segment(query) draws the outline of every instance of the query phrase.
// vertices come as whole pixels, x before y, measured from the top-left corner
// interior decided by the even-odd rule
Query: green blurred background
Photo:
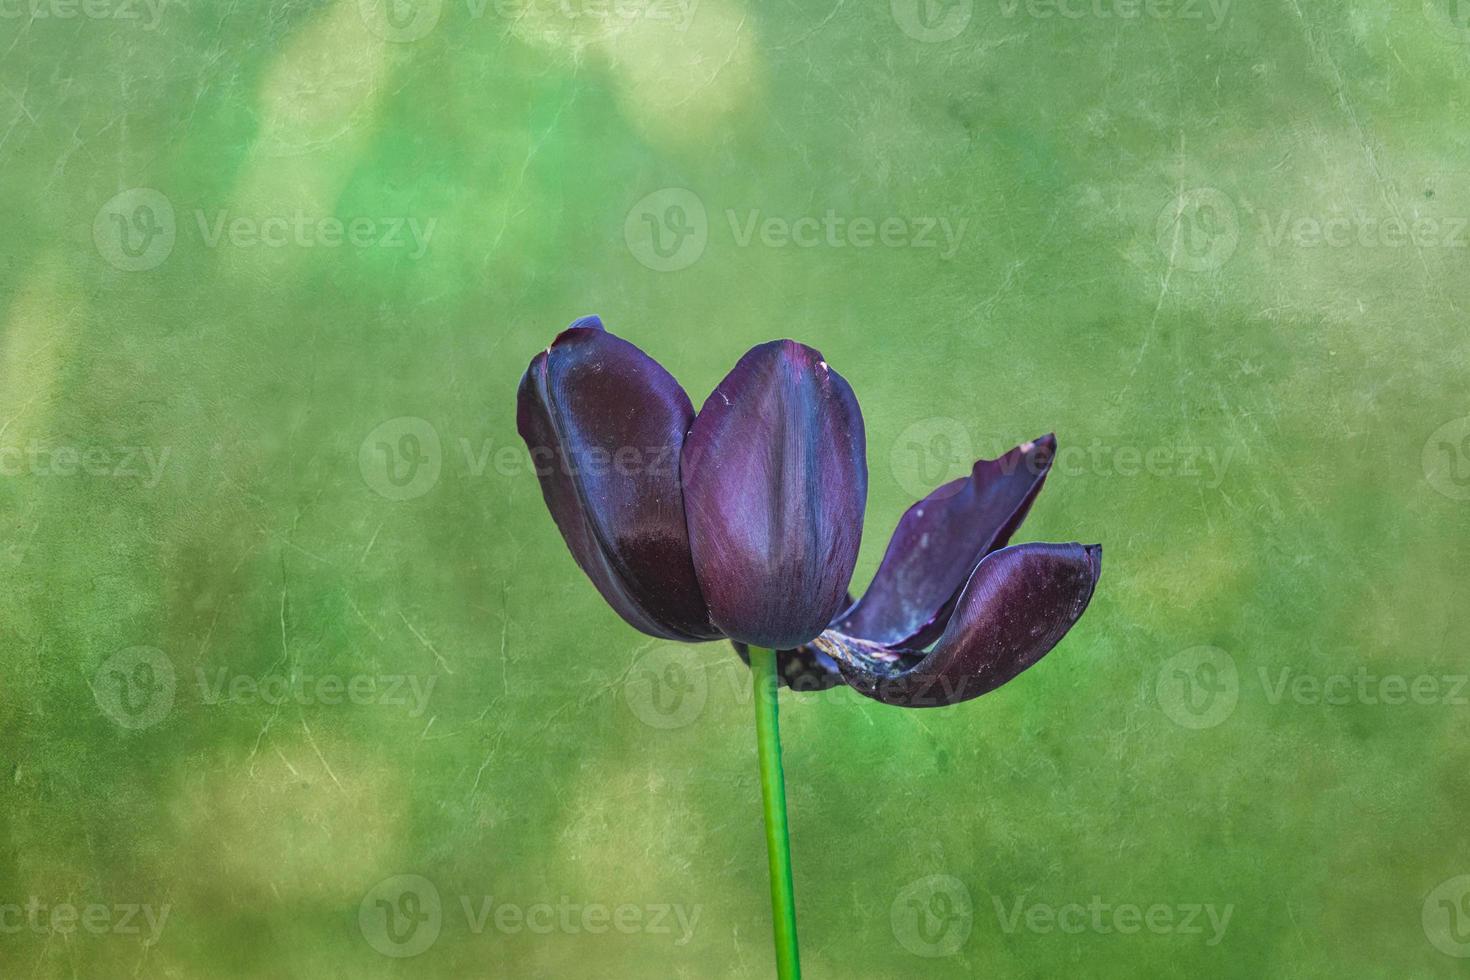
[[[934,712],[885,708],[846,690],[782,698],[801,942],[809,977],[1462,976],[1470,967],[1470,700],[1465,652],[1470,440],[1465,308],[1470,307],[1470,14],[1451,3],[1048,0],[687,0],[212,2],[0,0],[0,977],[768,977],[773,963],[747,676],[725,644],[678,649],[626,628],[577,570],[545,510],[513,425],[513,390],[528,359],[574,316],[592,312],[670,367],[698,404],[746,348],[785,335],[816,345],[855,386],[869,425],[870,517],[854,587],[865,585],[904,506],[972,460],[1054,429],[1064,452],[1019,540],[1102,541],[1107,559],[1092,609],[1046,662],[986,699]]]

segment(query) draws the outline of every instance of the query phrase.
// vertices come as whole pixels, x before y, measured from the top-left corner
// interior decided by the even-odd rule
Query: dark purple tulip
[[[846,593],[860,544],[867,478],[862,416],[850,387],[815,350],[788,340],[765,344],[748,351],[696,414],[678,383],[655,362],[590,317],[577,321],[531,362],[520,387],[518,425],[536,463],[544,497],[576,560],[620,616],[645,633],[684,641],[729,637],[743,658],[747,644],[777,649],[780,680],[798,690],[820,690],[843,682],[884,703],[915,707],[948,705],[979,696],[1015,677],[1050,651],[1086,609],[1100,572],[1101,546],[1028,544],[1005,548],[1044,484],[1057,445],[1051,435],[974,466],[971,474],[937,489],[903,514],[868,592],[856,603]]]

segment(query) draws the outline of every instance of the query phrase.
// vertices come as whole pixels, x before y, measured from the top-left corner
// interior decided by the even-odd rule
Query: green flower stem
[[[784,780],[782,769],[778,717],[776,656],[773,650],[750,647],[749,656],[753,678],[758,757],[767,847],[778,980],[799,980],[800,970]]]

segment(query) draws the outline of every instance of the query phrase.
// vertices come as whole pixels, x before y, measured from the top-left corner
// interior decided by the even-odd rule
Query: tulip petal
[[[829,629],[812,644],[835,660],[848,683],[864,695],[885,703],[909,707],[936,707],[962,702],[993,691],[1038,661],[1057,644],[1086,609],[1101,571],[1101,545],[1063,544],[1026,544],[1000,549],[983,558],[961,594],[946,630],[930,652],[910,647],[890,647]]]
[[[791,341],[776,341],[749,350],[705,402],[686,438],[681,465],[695,570],[714,623],[730,638],[769,649],[793,649],[819,635],[841,609],[858,553],[867,486],[864,430],[860,409],[849,385],[815,350]]]
[[[1026,515],[1045,480],[1057,447],[1053,434],[1019,446],[995,460],[977,460],[969,476],[946,483],[909,508],[899,522],[873,580],[860,601],[840,617],[837,630],[887,645],[925,647],[942,633],[960,592],[984,555],[1005,546]]]
[[[533,359],[519,385],[517,423],[537,471],[543,497],[574,558],[608,602],[632,627],[665,639],[698,640],[718,638],[719,633],[710,622],[692,564],[678,462],[686,432],[694,416],[691,402],[672,376],[637,347],[605,331],[597,318],[586,316],[558,335],[552,345]]]

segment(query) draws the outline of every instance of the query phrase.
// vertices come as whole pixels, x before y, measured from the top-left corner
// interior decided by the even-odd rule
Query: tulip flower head
[[[793,688],[820,689],[844,682],[877,701],[909,707],[941,706],[975,698],[1011,680],[1051,650],[1085,611],[1100,573],[1100,545],[1009,543],[1045,482],[1057,444],[1050,434],[974,466],[969,475],[941,486],[903,513],[868,591],[854,603],[847,591],[859,551],[868,490],[863,416],[850,386],[816,350],[786,339],[756,346],[742,357],[697,412],[676,379],[640,349],[606,331],[597,316],[578,319],[532,360],[519,386],[517,423],[535,464],[545,501],[575,560],[612,607],[633,627],[655,637],[694,642],[729,638],[743,657],[747,645],[777,650],[780,678]]]

